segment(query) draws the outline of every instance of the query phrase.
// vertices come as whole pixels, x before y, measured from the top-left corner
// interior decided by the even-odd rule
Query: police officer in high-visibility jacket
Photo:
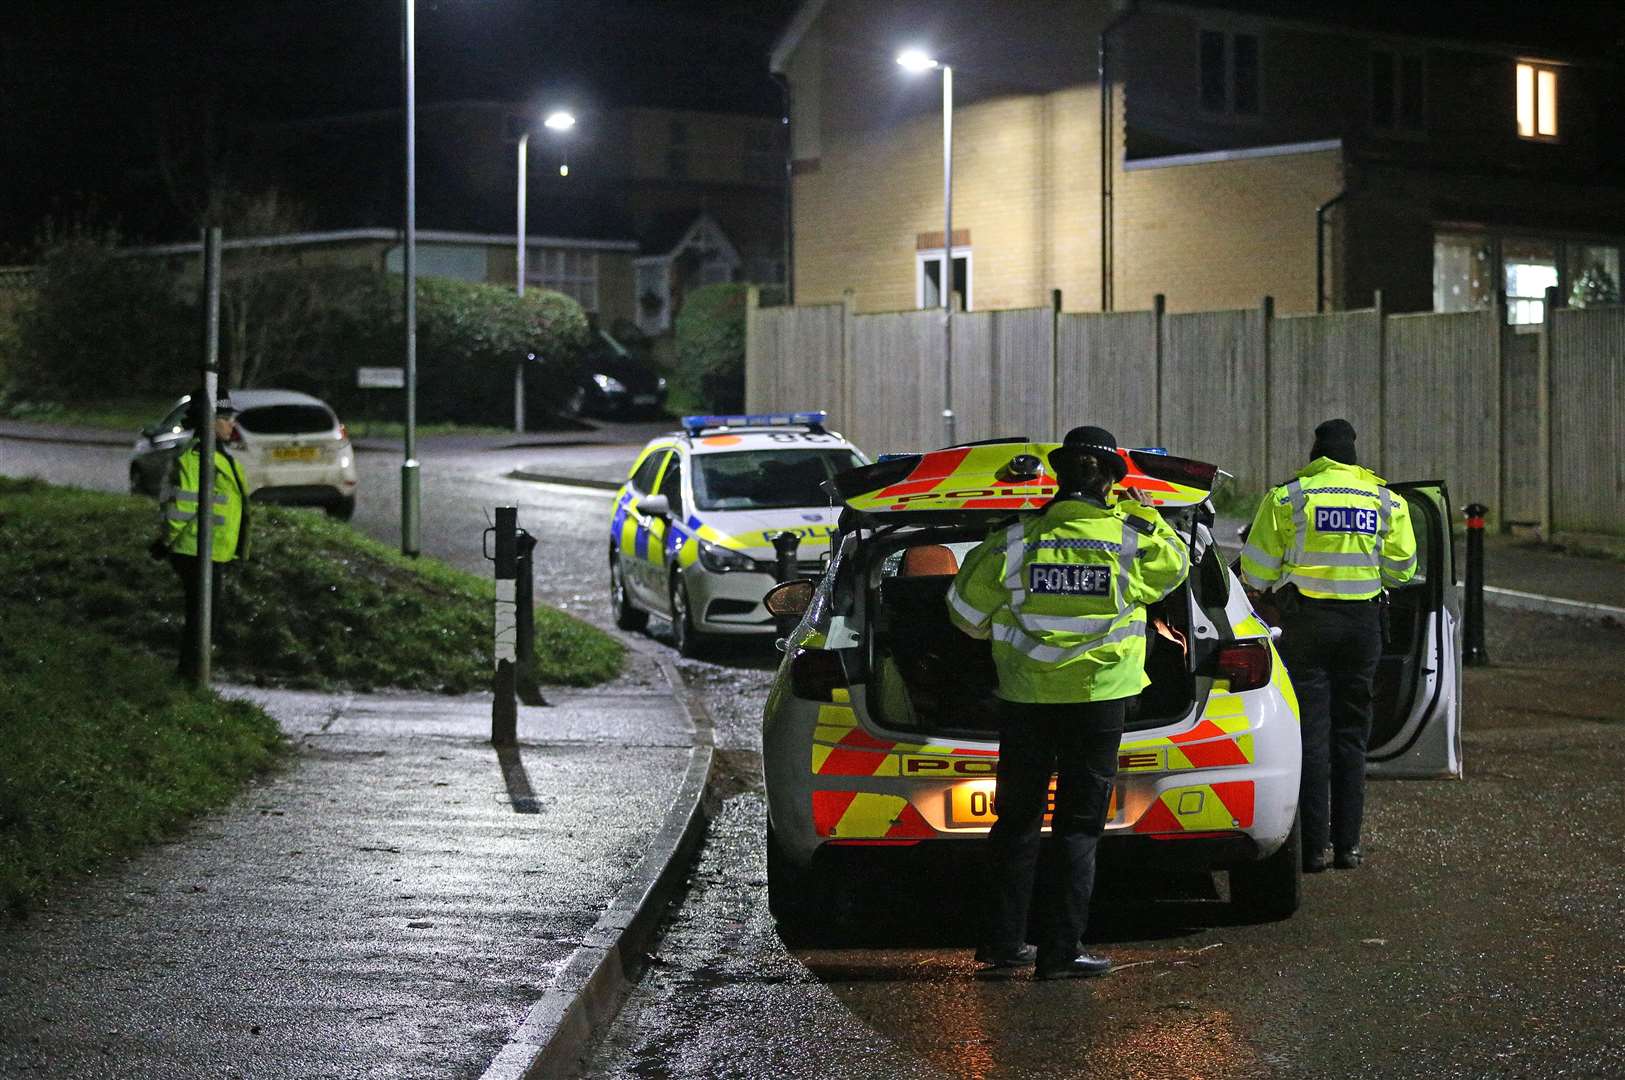
[[[185,680],[198,677],[198,652],[195,642],[201,610],[198,565],[198,495],[202,428],[207,416],[206,400],[201,393],[193,394],[187,421],[195,435],[170,465],[160,492],[160,535],[150,548],[154,558],[167,559],[180,579],[185,597],[185,616],[179,652],[178,674]],[[235,407],[223,397],[216,403],[213,493],[214,510],[211,540],[211,610],[219,601],[222,565],[248,558],[250,545],[249,487],[238,464],[225,447],[235,433]]]
[[[1326,869],[1325,851],[1329,838],[1338,869],[1359,867],[1366,750],[1372,719],[1373,680],[1382,649],[1381,590],[1408,582],[1416,571],[1416,543],[1405,499],[1390,492],[1381,478],[1357,464],[1354,427],[1346,420],[1333,418],[1316,427],[1310,463],[1288,483],[1269,491],[1256,512],[1241,559],[1242,579],[1255,590],[1270,590],[1284,629],[1278,646],[1300,703],[1303,750],[1299,811],[1305,871],[1316,872]]]
[[[1043,510],[996,529],[966,557],[947,597],[951,621],[966,634],[991,640],[1000,700],[1000,745],[991,854],[994,888],[988,933],[976,956],[981,963],[1011,968],[1035,962],[1039,979],[1105,975],[1111,962],[1079,951],[1093,886],[1096,848],[1104,826],[1128,700],[1143,690],[1147,631],[1145,605],[1163,598],[1187,577],[1189,558],[1186,546],[1156,511],[1127,498],[1109,505],[1110,488],[1127,473],[1112,433],[1097,427],[1078,427],[1048,457],[1060,489]],[[1051,774],[1057,775],[1052,830],[1064,863],[1064,885],[1034,949],[1025,942]]]

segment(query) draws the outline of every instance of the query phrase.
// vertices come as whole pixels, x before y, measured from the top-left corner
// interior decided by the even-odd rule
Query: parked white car
[[[319,506],[336,518],[347,520],[354,512],[358,477],[354,450],[345,428],[331,408],[320,399],[298,391],[269,389],[241,389],[230,392],[229,399],[237,407],[236,434],[226,448],[241,465],[253,500],[259,502]],[[129,467],[130,492],[157,495],[169,465],[192,437],[186,415],[191,396],[182,396],[159,422],[142,429],[136,441]]]

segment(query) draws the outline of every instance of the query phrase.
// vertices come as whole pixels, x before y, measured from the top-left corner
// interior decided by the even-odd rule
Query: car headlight
[[[715,573],[725,573],[734,571],[757,572],[761,569],[756,560],[738,551],[701,539],[698,543],[698,551],[699,561],[704,568]]]
[[[608,394],[613,393],[623,393],[627,390],[623,382],[613,377],[602,373],[596,373],[591,378],[601,392]]]
[[[657,376],[656,381],[655,379],[657,392],[665,392],[668,387],[667,379],[663,376]]]

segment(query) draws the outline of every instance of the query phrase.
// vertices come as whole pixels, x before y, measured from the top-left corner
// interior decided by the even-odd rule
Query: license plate
[[[291,461],[309,462],[317,460],[318,450],[314,447],[279,447],[272,450],[272,459],[278,461]]]
[[[958,784],[949,789],[946,822],[949,828],[990,827],[997,818],[993,808],[994,785],[985,783],[971,784]],[[1108,823],[1117,817],[1118,795],[1115,785],[1110,792],[1106,816]],[[1045,820],[1047,824],[1054,805],[1055,784],[1052,779],[1047,802]]]
[[[633,395],[632,401],[636,405],[654,405],[658,399],[656,395],[649,394]]]

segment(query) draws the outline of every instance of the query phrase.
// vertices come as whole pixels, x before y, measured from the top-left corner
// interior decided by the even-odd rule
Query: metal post
[[[944,396],[943,416],[945,445],[951,446],[956,443],[952,385],[953,349],[952,327],[954,274],[952,218],[953,112],[952,67],[944,64],[942,68],[943,102],[943,153],[945,218],[944,251],[940,288],[943,306]]]
[[[219,318],[221,251],[221,228],[209,227],[204,236],[204,361],[202,370],[203,420],[196,435],[200,441],[198,486],[196,508],[197,538],[197,610],[194,614],[195,639],[186,645],[195,650],[197,682],[201,688],[211,683],[211,659],[213,588],[214,460],[216,446],[215,405],[219,388]]]
[[[416,362],[417,340],[415,171],[415,23],[414,0],[403,0],[403,55],[405,174],[405,215],[403,241],[405,348],[405,392],[406,410],[402,473],[402,553],[415,557],[420,551],[420,487],[419,464],[416,458]]]
[[[497,746],[513,746],[516,742],[517,705],[515,696],[517,685],[516,671],[517,529],[517,508],[512,506],[497,507],[494,531],[495,594],[494,613],[494,693],[491,742]]]
[[[525,293],[526,260],[527,159],[529,130],[520,133],[517,155],[517,218],[516,241],[516,295],[522,299]],[[525,356],[521,355],[516,363],[514,383],[514,434],[523,434],[525,430]]]
[[[1479,502],[1465,506],[1467,530],[1466,553],[1466,592],[1464,608],[1464,644],[1463,663],[1469,666],[1483,666],[1489,663],[1485,639],[1483,590],[1484,584],[1484,553],[1483,542],[1485,518],[1488,508]]]
[[[534,572],[534,550],[537,542],[535,537],[522,528],[517,533],[516,564],[516,614],[517,672],[516,683],[518,699],[527,706],[540,706],[548,704],[541,692],[535,663]]]

